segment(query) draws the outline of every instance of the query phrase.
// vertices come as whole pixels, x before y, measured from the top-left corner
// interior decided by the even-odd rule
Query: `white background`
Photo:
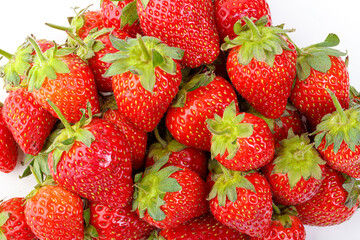
[[[285,28],[295,28],[296,32],[290,34],[299,47],[304,47],[324,40],[328,33],[336,33],[341,40],[338,50],[347,51],[350,57],[349,70],[351,84],[360,90],[360,50],[358,46],[360,20],[358,16],[358,6],[357,1],[349,0],[338,1],[334,0],[268,0],[274,25],[285,23]],[[56,1],[52,0],[36,0],[30,1],[26,0],[8,1],[1,0],[0,5],[0,48],[12,54],[28,35],[33,34],[39,39],[44,38],[50,40],[54,40],[58,43],[63,43],[65,39],[64,33],[50,28],[43,24],[47,22],[67,26],[67,16],[75,16],[72,7],[78,6],[82,8],[92,4],[91,10],[99,9],[99,1],[71,0]],[[306,227],[307,233],[307,239],[314,240],[324,239],[329,240],[335,240],[342,238],[349,240],[360,240],[360,234],[356,232],[360,223],[360,214],[358,211],[351,220],[338,226],[322,228],[316,227]],[[24,196],[31,191],[36,183],[32,177],[20,180],[18,176],[22,173],[23,169],[19,163],[16,170],[9,174],[0,173],[0,199],[7,199],[11,197]],[[0,80],[0,102],[4,101],[6,94]],[[0,60],[0,65],[6,64],[6,60]]]

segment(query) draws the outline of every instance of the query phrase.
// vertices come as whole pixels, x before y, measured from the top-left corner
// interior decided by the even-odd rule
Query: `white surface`
[[[333,0],[304,0],[300,1],[278,0],[268,0],[272,14],[273,24],[286,23],[285,28],[295,28],[296,32],[290,34],[299,47],[304,47],[324,40],[328,33],[335,33],[342,39],[338,49],[343,51],[347,50],[350,57],[349,70],[351,84],[360,90],[360,50],[357,45],[358,44],[360,20],[357,16],[357,2],[352,0],[344,0],[340,2]],[[48,27],[43,24],[48,22],[60,25],[67,25],[66,17],[74,15],[72,7],[78,6],[82,8],[94,4],[90,9],[99,9],[99,1],[93,0],[89,1],[81,0],[74,1],[68,0],[57,1],[41,0],[30,1],[26,0],[8,1],[2,0],[0,4],[0,27],[1,31],[0,48],[13,53],[29,34],[34,34],[38,39],[45,38],[62,44],[66,36],[61,32]],[[324,239],[329,240],[336,240],[343,237],[349,240],[359,240],[360,236],[356,231],[360,223],[360,214],[358,211],[350,221],[337,226],[323,228],[313,227],[306,227],[307,233],[307,239],[314,240]],[[27,195],[36,183],[32,177],[20,180],[18,176],[22,173],[23,169],[19,163],[16,170],[9,174],[0,173],[0,199]],[[4,101],[6,94],[2,87],[2,81],[0,81],[0,102]],[[0,60],[0,65],[5,64],[6,60]]]

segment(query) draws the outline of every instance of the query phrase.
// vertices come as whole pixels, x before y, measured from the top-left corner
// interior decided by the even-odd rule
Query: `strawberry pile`
[[[102,0],[99,10],[82,9],[69,20],[69,26],[46,23],[67,35],[64,44],[31,36],[12,54],[0,48],[0,54],[9,60],[0,70],[8,94],[0,109],[0,171],[5,174],[14,171],[20,151],[25,153],[26,168],[21,177],[33,176],[38,183],[28,195],[3,201],[0,205],[0,239],[195,239],[267,239],[285,239],[302,240],[306,238],[305,225],[325,227],[340,224],[350,219],[359,207],[360,149],[360,95],[350,84],[346,54],[336,49],[340,39],[333,33],[323,41],[301,49],[291,38],[292,29],[272,25],[269,4],[264,0],[136,0],[111,1]]]

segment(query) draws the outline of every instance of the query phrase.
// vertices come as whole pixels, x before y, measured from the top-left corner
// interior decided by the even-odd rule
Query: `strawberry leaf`
[[[125,25],[133,25],[135,21],[139,19],[139,17],[137,12],[136,1],[135,0],[125,5],[123,9],[121,10],[120,21],[121,19],[120,25],[121,30]]]

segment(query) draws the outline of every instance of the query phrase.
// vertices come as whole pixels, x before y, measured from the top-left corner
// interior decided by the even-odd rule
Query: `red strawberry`
[[[166,117],[166,126],[174,138],[179,142],[187,146],[196,148],[202,150],[210,151],[211,145],[211,132],[207,129],[206,120],[209,118],[213,118],[215,113],[221,116],[225,108],[233,101],[238,105],[235,91],[230,83],[223,78],[213,75],[201,74],[199,75],[195,75],[181,90],[178,97],[179,101],[172,105],[168,111]]]
[[[57,119],[53,116],[38,103],[36,101],[32,95],[24,88],[20,88],[17,90],[9,93],[9,94],[5,100],[2,112],[3,118],[13,135],[16,141],[24,152],[31,155],[37,155],[42,149],[46,139],[49,135]]]
[[[303,203],[296,205],[300,220],[306,225],[323,226],[329,226],[342,223],[350,219],[359,207],[359,190],[358,181],[343,174],[327,166],[325,173],[325,176],[320,189],[313,198]]]
[[[306,117],[310,124],[311,130],[315,129],[317,124],[319,124],[323,116],[336,110],[329,95],[326,91],[327,88],[333,91],[343,107],[346,108],[349,106],[349,74],[345,62],[339,57],[346,54],[329,47],[337,46],[339,43],[339,38],[334,34],[329,34],[325,41],[299,50],[299,56],[297,66],[297,76],[294,87],[291,94],[290,99],[293,105]]]
[[[220,38],[223,41],[227,35],[231,40],[237,36],[234,31],[234,26],[237,21],[241,20],[245,17],[252,19],[258,20],[262,17],[267,16],[267,26],[271,26],[271,18],[270,9],[268,4],[266,0],[214,0],[216,23]],[[242,20],[242,25],[246,24]]]
[[[262,170],[262,171],[270,184],[273,195],[274,202],[285,205],[294,205],[308,200],[314,196],[320,188],[324,175],[325,161],[321,159],[318,153],[308,137],[307,134],[297,135],[290,131],[288,138],[280,141],[280,145],[277,149],[274,161],[266,165]]]
[[[360,142],[359,144],[360,136],[360,105],[356,105],[344,111],[334,93],[328,90],[333,101],[333,103],[336,109],[333,113],[325,115],[322,120],[317,126],[315,133],[316,133],[315,139],[316,147],[322,157],[331,167],[352,177],[356,178],[360,178]]]
[[[79,240],[84,239],[83,210],[83,202],[79,196],[66,190],[59,186],[47,185],[41,187],[27,199],[25,206],[25,215],[26,221],[30,228],[37,237],[41,239],[64,239]]]
[[[214,158],[227,168],[236,171],[248,171],[257,169],[264,166],[272,160],[275,152],[274,140],[270,129],[264,120],[249,113],[238,113],[234,101],[225,110],[222,119],[219,115],[215,114],[214,119],[207,119],[208,128],[212,134],[211,145],[211,153]]]
[[[119,50],[117,53],[107,54],[102,60],[106,62],[111,62],[112,64],[104,76],[113,76],[113,85],[114,95],[119,109],[124,115],[128,119],[139,129],[148,132],[152,131],[160,121],[178,91],[182,76],[180,66],[177,60],[182,58],[183,50],[170,47],[164,44],[158,39],[151,37],[139,37],[136,39],[129,38],[125,40],[118,39],[111,35],[110,38],[114,47]]]
[[[140,173],[135,176],[135,191],[133,205],[133,210],[136,210],[143,219],[152,225],[162,229],[166,229],[175,227],[186,221],[204,214],[208,212],[208,203],[206,199],[208,192],[206,184],[195,172],[187,169],[182,170],[178,167],[170,166],[162,168],[168,160],[168,156],[166,156],[156,162],[153,166],[146,168],[144,173]]]
[[[283,36],[289,31],[278,27],[265,27],[267,17],[263,17],[254,24],[249,18],[245,17],[246,25],[240,26],[240,22],[235,23],[238,25],[236,33],[238,36],[232,40],[227,38],[222,46],[223,51],[232,48],[228,55],[227,64],[227,70],[231,81],[238,92],[259,112],[266,117],[274,119],[279,118],[284,112],[296,73],[296,63],[297,55],[294,45],[287,39]]]
[[[105,27],[110,28],[120,29],[126,32],[132,37],[136,37],[137,33],[142,35],[142,30],[139,21],[136,6],[136,1],[134,0],[115,1],[107,0],[101,0],[101,7],[102,19],[104,23]]]
[[[200,217],[195,218],[186,222],[182,224],[177,227],[161,230],[158,235],[168,240],[178,240],[182,239],[193,240],[246,240],[247,236],[231,228],[224,225],[217,221],[211,213],[208,213]]]
[[[145,35],[157,37],[170,46],[183,49],[185,52],[182,62],[185,66],[193,68],[198,67],[203,64],[209,64],[215,61],[220,52],[219,39],[215,23],[214,8],[213,4],[211,0],[177,0],[169,2],[168,0],[145,0],[141,1],[137,1],[137,10],[139,17],[141,26]]]
[[[16,142],[11,132],[8,128],[6,123],[3,118],[2,113],[2,103],[0,103],[0,157],[0,172],[8,173],[14,170],[15,167],[17,163],[18,155],[18,147]]]
[[[37,239],[26,222],[24,212],[24,205],[25,199],[23,198],[16,197],[0,203],[0,239],[28,240],[32,240]]]
[[[266,236],[270,227],[272,211],[272,204],[270,188],[269,184],[263,176],[256,172],[250,172],[248,173],[228,170],[223,167],[223,173],[213,175],[215,183],[209,195],[208,199],[210,199],[210,209],[212,213],[219,222],[249,236],[262,238]]]

